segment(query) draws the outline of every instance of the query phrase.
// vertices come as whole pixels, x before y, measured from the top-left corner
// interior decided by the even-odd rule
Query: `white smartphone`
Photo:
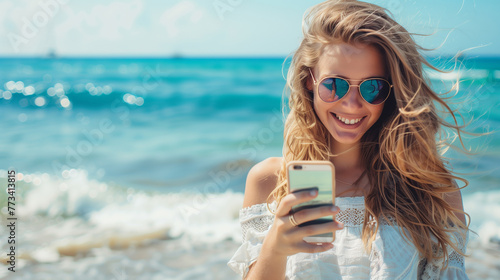
[[[335,199],[335,170],[333,164],[328,161],[292,161],[287,164],[287,176],[289,191],[292,192],[310,191],[313,189],[318,189],[318,194],[314,199],[292,207],[292,213],[305,209],[324,206],[330,206],[334,205]],[[335,238],[334,232],[328,233],[304,237],[304,241],[312,243],[333,242]],[[333,221],[333,216],[325,216],[325,217],[297,225],[301,227],[314,224],[320,224]]]

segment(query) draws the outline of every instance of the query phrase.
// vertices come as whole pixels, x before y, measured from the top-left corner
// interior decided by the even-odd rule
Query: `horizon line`
[[[123,55],[125,56],[117,55],[69,55],[67,56],[63,55],[59,56],[41,55],[22,55],[6,56],[0,54],[0,59],[46,59],[50,60],[65,59],[284,59],[288,57],[293,57],[290,55],[167,55],[163,56],[157,55]],[[461,56],[458,58],[500,58],[500,54],[476,54],[472,55],[467,55]],[[437,54],[433,55],[424,55],[425,58],[433,58],[442,57],[451,58],[455,56],[454,54]]]

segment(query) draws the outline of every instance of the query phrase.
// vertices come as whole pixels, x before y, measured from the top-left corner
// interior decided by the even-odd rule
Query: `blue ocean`
[[[246,174],[253,165],[269,156],[281,156],[284,117],[281,109],[286,100],[283,95],[287,65],[281,58],[0,58],[0,180],[3,189],[7,186],[8,171],[16,171],[15,215],[17,219],[15,275],[7,270],[10,265],[0,265],[0,279],[237,279],[239,278],[225,265],[242,241],[237,215],[242,204]],[[450,98],[450,104],[462,112],[469,131],[482,136],[464,135],[464,143],[470,155],[450,149],[444,155],[455,172],[470,181],[470,185],[463,189],[464,208],[471,215],[471,227],[477,234],[471,234],[466,265],[470,279],[499,279],[500,270],[500,109],[500,58],[466,58],[450,73],[427,72],[435,90]],[[9,229],[2,225],[0,232],[1,263],[7,261]],[[434,65],[452,70],[454,63],[447,56],[430,59]],[[0,195],[0,208],[4,223],[9,215],[6,192]],[[445,93],[457,78],[461,80],[458,94]],[[454,145],[460,147],[458,138]]]

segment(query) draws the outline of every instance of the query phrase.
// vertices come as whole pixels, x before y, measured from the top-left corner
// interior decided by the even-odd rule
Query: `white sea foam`
[[[500,191],[490,191],[488,192],[479,192],[464,196],[464,209],[471,217],[471,229],[477,232],[480,241],[485,246],[492,241],[496,240],[500,240]]]
[[[85,170],[67,170],[63,178],[41,174],[18,174],[17,187],[19,204],[15,208],[19,221],[18,239],[23,241],[17,252],[18,257],[16,277],[29,279],[42,266],[52,274],[36,274],[39,279],[119,279],[123,276],[138,279],[232,279],[234,275],[225,265],[241,240],[241,233],[238,221],[238,213],[243,201],[243,194],[229,191],[221,194],[144,192],[110,185],[89,179]],[[0,239],[6,240],[7,232],[1,226]],[[6,172],[0,169],[0,181],[5,180]],[[210,272],[214,267],[218,267],[218,273]],[[3,268],[0,277],[7,276]],[[0,247],[4,251],[6,244],[2,243]],[[1,212],[6,215],[6,208]]]
[[[237,224],[238,212],[242,205],[243,195],[229,191],[218,194],[188,193],[149,193],[117,187],[111,187],[104,183],[88,179],[86,170],[70,170],[63,179],[45,174],[18,174],[18,193],[20,187],[26,188],[18,206],[17,214],[20,220],[30,221],[37,217],[57,221],[41,229],[39,233],[56,236],[53,246],[57,247],[80,243],[92,242],[95,246],[109,242],[113,238],[120,238],[124,242],[131,242],[123,239],[152,234],[152,238],[184,238],[199,244],[215,243],[228,239],[240,240],[239,225]],[[6,206],[1,213],[6,214]]]

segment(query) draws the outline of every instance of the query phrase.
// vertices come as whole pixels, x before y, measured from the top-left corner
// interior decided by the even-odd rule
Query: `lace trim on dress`
[[[239,214],[240,218],[243,217],[250,215],[261,214],[265,214],[266,212],[270,214],[272,214],[267,209],[267,204],[265,203],[260,203],[262,204],[257,204],[244,208],[239,211]],[[277,205],[276,200],[269,205],[270,209],[274,211],[275,210]]]
[[[343,208],[336,216],[336,220],[344,224],[344,226],[349,227],[358,226],[363,224],[364,220],[364,210],[355,208]]]
[[[425,280],[429,280],[440,279],[441,274],[444,263],[443,259],[434,259],[429,262],[424,258],[420,260],[419,267],[419,271],[421,275],[420,279]],[[465,271],[464,262],[464,257],[456,252],[454,250],[449,256],[448,268],[452,267],[460,269],[461,271]]]
[[[334,204],[339,207],[341,211],[336,215],[336,220],[342,223],[347,227],[363,226],[365,211],[365,204],[363,195],[356,197],[337,197]],[[260,219],[259,221],[263,221],[262,218],[267,222],[273,223],[269,217],[263,218],[262,216],[271,215],[274,219],[274,215],[268,211],[266,203],[258,204],[247,207],[240,210],[240,221],[242,225],[247,222],[257,223],[258,221],[249,221],[256,218]],[[395,220],[391,217],[387,217],[388,220],[380,219],[380,224],[389,225],[395,224]],[[277,207],[277,202],[275,201],[268,205],[273,212]],[[260,224],[257,228],[258,232],[262,232],[262,227]],[[245,226],[242,230],[246,231]]]
[[[335,200],[335,205],[342,209],[343,207],[356,208],[360,208],[364,209],[365,205],[365,203],[364,196],[359,196],[355,197],[337,197]]]
[[[253,219],[241,223],[242,232],[242,236],[243,242],[247,241],[248,239],[248,232],[251,230],[258,233],[262,233],[269,229],[269,226],[272,225],[272,224],[274,220],[274,216],[264,216],[262,217],[257,217]]]
[[[340,208],[340,212],[336,216],[336,220],[344,224],[345,227],[353,227],[362,225],[364,221],[365,206],[364,201],[364,196],[359,196],[357,197],[337,197],[334,204]]]
[[[436,258],[431,261],[427,261],[426,259],[421,259],[421,265],[423,268],[421,279],[425,280],[432,279],[439,279],[444,265],[444,260],[441,258]],[[447,248],[449,253],[448,258],[448,267],[452,267],[457,268],[461,270],[465,270],[464,257],[457,252],[450,246],[448,244]],[[466,245],[468,242],[468,232],[466,232],[465,240],[459,231],[452,233],[454,241],[460,250],[465,252]],[[434,253],[438,256],[443,256],[443,250],[435,245],[433,247]]]
[[[247,207],[240,210],[240,221],[242,225],[243,239],[246,240],[246,233],[249,228],[253,228],[258,232],[262,232],[268,229],[269,225],[273,223],[274,215],[268,211],[266,203],[258,204]],[[361,196],[357,197],[340,197],[336,198],[335,204],[342,210],[336,216],[337,221],[341,222],[348,227],[359,226],[363,224],[364,218],[364,197]],[[277,202],[275,201],[269,205],[269,208],[274,211],[277,207]]]
[[[336,205],[342,209],[343,207],[356,208],[364,208],[364,196],[359,196],[355,197],[337,197],[335,201],[335,205]],[[244,208],[240,210],[240,216],[248,215],[253,214],[261,214],[267,211],[266,203],[260,203],[262,204],[257,204]],[[278,202],[274,201],[269,205],[270,209],[275,210]]]
[[[449,256],[449,265],[452,265],[453,263],[453,266],[463,267],[464,265],[464,257],[455,251],[453,251]]]
[[[468,231],[464,233],[462,233],[458,230],[452,234],[454,238],[454,241],[457,246],[459,250],[465,253],[466,249],[466,245],[468,242],[469,236]],[[461,268],[465,266],[464,261],[464,256],[455,251],[449,245],[448,249],[452,251],[449,256],[449,265],[459,267]]]
[[[241,209],[239,213],[240,221],[242,232],[242,237],[244,243],[248,240],[248,232],[252,231],[255,233],[262,233],[269,229],[272,224],[274,220],[274,215],[268,211],[266,202],[261,204],[257,204]],[[269,209],[275,210],[276,206],[276,202],[274,202],[269,205]]]

